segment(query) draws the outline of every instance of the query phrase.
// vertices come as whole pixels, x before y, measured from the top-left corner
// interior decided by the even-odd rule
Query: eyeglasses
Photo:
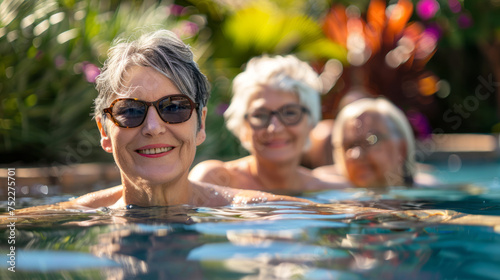
[[[346,153],[347,154],[351,154],[355,149],[359,147],[365,151],[376,147],[380,143],[388,139],[389,139],[389,137],[381,134],[370,134],[372,133],[368,134],[366,138],[362,140],[344,143],[343,142],[343,147]]]
[[[274,111],[262,108],[255,111],[251,113],[245,115],[245,118],[253,129],[260,129],[268,127],[270,123],[272,116],[276,115],[281,122],[285,125],[289,126],[298,124],[302,119],[304,113],[309,113],[308,109],[300,105],[296,104],[287,104]]]
[[[190,119],[192,112],[195,108],[198,109],[199,105],[195,103],[185,95],[180,94],[163,97],[156,101],[150,102],[140,100],[136,98],[122,98],[114,100],[111,104],[109,108],[103,109],[104,113],[108,113],[111,117],[112,121],[119,127],[126,128],[132,128],[140,126],[145,121],[149,106],[154,106],[158,114],[163,121],[170,124],[182,123]]]

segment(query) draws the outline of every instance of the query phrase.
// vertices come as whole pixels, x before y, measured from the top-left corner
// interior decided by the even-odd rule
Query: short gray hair
[[[169,79],[177,86],[181,93],[187,95],[194,103],[199,103],[198,116],[198,125],[201,126],[201,110],[206,106],[210,93],[210,85],[207,79],[200,71],[198,66],[193,59],[193,54],[189,46],[183,43],[173,32],[166,30],[159,30],[144,34],[135,40],[125,40],[121,38],[115,40],[108,53],[108,59],[106,60],[96,81],[96,87],[98,95],[94,102],[94,116],[101,116],[105,117],[103,110],[115,95],[120,95],[124,89],[123,83],[123,79],[126,72],[130,67],[135,66],[151,67]]]
[[[382,97],[376,98],[363,98],[355,101],[347,105],[340,111],[335,120],[332,136],[332,143],[334,147],[334,161],[342,174],[346,173],[344,157],[345,159],[345,154],[343,150],[342,145],[344,134],[344,126],[346,121],[357,118],[364,113],[369,112],[376,112],[391,122],[387,125],[389,125],[392,134],[405,140],[407,149],[407,156],[404,164],[405,180],[412,180],[415,173],[416,166],[415,153],[415,138],[410,124],[407,118],[403,112],[388,100]]]
[[[274,88],[292,92],[298,95],[300,103],[306,107],[310,112],[309,122],[313,127],[317,124],[321,117],[321,108],[319,92],[321,92],[321,85],[317,73],[306,63],[292,55],[271,57],[264,54],[264,56],[252,58],[247,64],[245,71],[237,75],[233,81],[233,96],[230,105],[224,114],[227,128],[237,137],[240,138],[246,111],[247,110],[255,88],[260,85],[265,85]]]

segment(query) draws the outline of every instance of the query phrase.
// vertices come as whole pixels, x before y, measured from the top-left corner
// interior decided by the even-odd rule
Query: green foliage
[[[16,1],[6,0],[1,3],[0,40],[0,129],[0,163],[66,164],[103,159],[104,154],[99,147],[98,132],[91,118],[93,99],[97,96],[93,83],[97,74],[95,65],[99,66],[105,60],[107,51],[113,39],[124,32],[129,33],[145,27],[162,27],[175,30],[198,50],[204,50],[196,44],[197,34],[190,27],[203,28],[203,18],[193,24],[186,18],[170,14],[170,2],[156,1],[123,1],[118,4],[112,1],[85,0],[81,1],[54,1],[49,0],[27,1]]]
[[[43,165],[58,165],[112,159],[99,148],[99,135],[91,116],[93,99],[97,96],[93,83],[96,68],[106,59],[106,53],[113,39],[123,33],[129,33],[146,28],[162,27],[176,31],[192,48],[198,63],[213,85],[207,121],[207,141],[199,148],[197,161],[208,158],[232,158],[247,154],[225,127],[222,115],[225,107],[230,100],[230,80],[241,71],[241,65],[253,56],[265,53],[280,54],[300,51],[304,57],[328,57],[343,56],[343,50],[323,38],[320,24],[302,11],[318,12],[318,5],[300,1],[261,2],[249,6],[239,7],[208,1],[176,5],[168,1],[99,1],[95,0],[59,1],[51,0],[23,1],[7,0],[1,3],[2,18],[0,25],[0,107],[0,163],[11,163]],[[260,15],[264,20],[255,20],[255,15]]]
[[[151,0],[144,1],[128,0],[36,0],[30,1],[4,0],[0,6],[0,163],[42,165],[65,164],[94,161],[112,160],[99,146],[99,135],[91,116],[93,100],[96,96],[93,81],[97,69],[106,58],[106,53],[113,39],[125,33],[129,34],[144,28],[166,28],[176,31],[183,40],[191,45],[197,62],[212,83],[212,95],[208,103],[207,140],[198,149],[196,161],[212,158],[231,159],[248,154],[225,128],[222,114],[231,98],[231,81],[251,57],[263,54],[293,54],[320,67],[324,61],[335,57],[345,63],[346,52],[344,48],[327,39],[322,31],[322,20],[332,4],[356,5],[363,15],[370,1],[282,0],[226,1],[204,0]],[[439,100],[443,112],[455,104],[461,104],[477,88],[477,75],[500,77],[500,62],[493,62],[494,48],[500,41],[499,31],[500,26],[498,1],[459,1],[462,9],[459,13],[451,11],[448,0],[437,0],[440,6],[436,15],[427,20],[421,20],[415,11],[412,19],[421,21],[426,25],[439,25],[443,31],[438,50],[428,65],[439,77],[448,80],[452,94]],[[494,103],[486,101],[463,122],[458,131],[489,132],[496,121]],[[445,129],[451,125],[441,117],[434,120],[434,124]],[[472,18],[472,26],[463,27],[463,16]]]
[[[434,17],[424,22],[427,26],[436,27],[441,31],[437,52],[428,64],[428,68],[435,72],[442,80],[449,84],[450,88],[449,95],[438,97],[441,106],[432,122],[434,128],[438,128],[450,133],[496,133],[500,132],[500,113],[499,108],[500,88],[492,84],[487,89],[482,81],[500,81],[500,57],[498,52],[500,45],[500,3],[491,0],[477,1],[458,1],[438,0],[440,8]],[[477,97],[477,88],[482,88],[481,93],[486,99]],[[459,7],[452,8],[452,3],[460,3]],[[413,19],[421,20],[416,12]]]

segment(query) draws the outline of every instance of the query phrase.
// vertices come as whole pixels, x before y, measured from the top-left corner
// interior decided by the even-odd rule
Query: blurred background
[[[93,162],[112,162],[112,157],[100,149],[98,132],[91,116],[93,99],[97,96],[94,83],[112,40],[119,35],[152,26],[170,29],[191,46],[197,62],[213,86],[208,108],[207,141],[198,148],[196,161],[211,158],[227,160],[247,155],[235,138],[226,130],[222,115],[231,99],[231,81],[251,57],[263,54],[294,54],[311,64],[320,75],[324,86],[322,98],[324,119],[333,119],[338,110],[340,100],[352,89],[361,88],[370,94],[386,96],[406,113],[419,140],[424,141],[433,135],[464,133],[497,134],[500,130],[500,0],[434,0],[378,1],[268,0],[264,1],[202,0],[183,1],[45,0],[20,1],[4,0],[0,3],[0,166],[51,167]]]

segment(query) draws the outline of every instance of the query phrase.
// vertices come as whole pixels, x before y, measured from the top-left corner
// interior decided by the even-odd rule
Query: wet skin
[[[246,119],[242,125],[242,131],[239,136],[242,143],[250,152],[250,156],[227,162],[216,160],[211,160],[200,163],[192,169],[189,179],[238,188],[270,191],[274,193],[299,194],[305,191],[330,189],[346,187],[345,182],[324,182],[313,176],[310,170],[300,166],[300,161],[308,135],[312,128],[308,114],[304,113],[299,123],[288,125],[284,124],[276,115],[272,115],[267,127],[257,128],[251,126]],[[262,85],[254,88],[253,92],[247,93],[251,96],[245,112],[250,115],[263,110],[268,111],[276,111],[285,105],[292,104],[300,105],[297,94]]]
[[[49,209],[81,209],[105,207],[118,208],[131,204],[145,207],[152,206],[164,206],[184,204],[195,206],[219,206],[231,204],[240,204],[287,200],[310,203],[309,201],[297,198],[273,195],[262,192],[233,189],[188,180],[188,173],[196,152],[196,147],[206,139],[205,126],[206,108],[203,109],[199,127],[195,110],[188,121],[175,124],[168,124],[161,119],[154,107],[149,107],[144,121],[140,126],[132,128],[124,128],[116,126],[109,118],[103,119],[99,116],[95,118],[101,134],[101,146],[107,152],[112,154],[121,172],[122,185],[88,194],[67,202],[56,205],[43,206],[32,210]],[[163,97],[181,93],[177,87],[167,78],[152,68],[146,67],[134,66],[129,68],[124,77],[124,93],[115,98],[136,98],[146,101],[155,101]]]

